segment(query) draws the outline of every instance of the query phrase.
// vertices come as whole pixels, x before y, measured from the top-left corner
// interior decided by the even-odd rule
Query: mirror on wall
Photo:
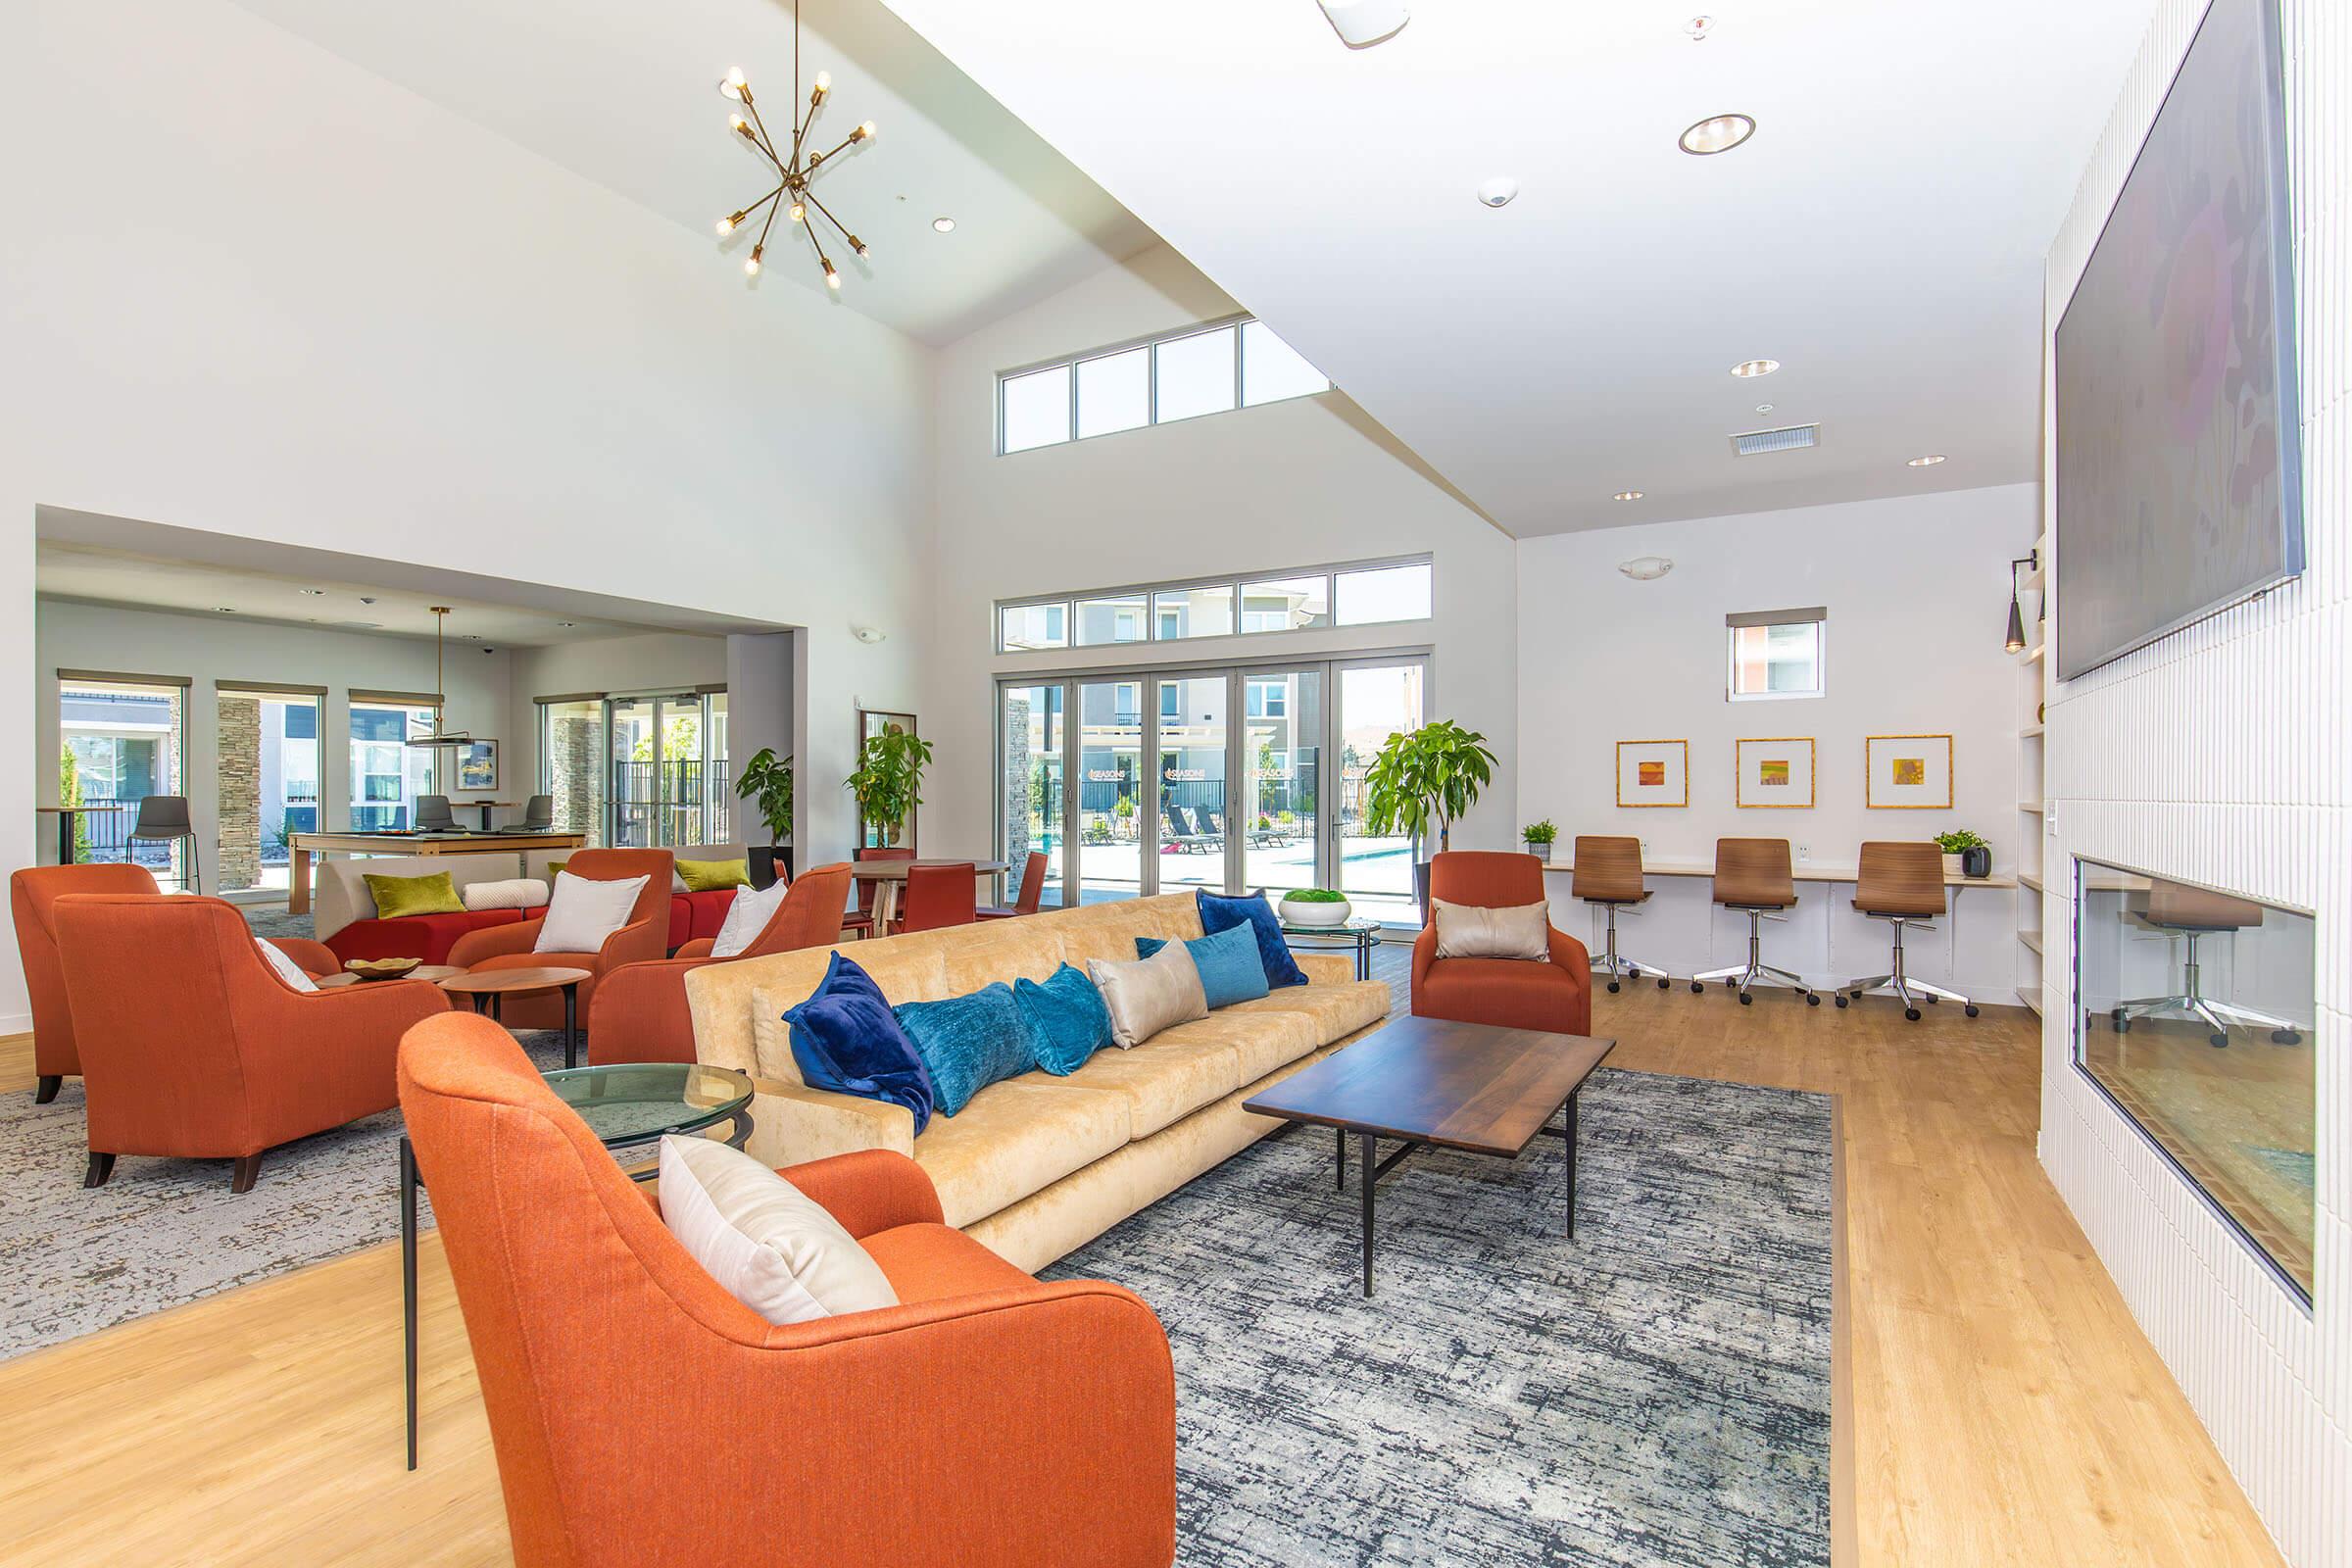
[[[2315,923],[2312,915],[2218,890],[2077,858],[2076,870],[2076,1063],[2306,1303],[2312,1298],[2316,1179]]]

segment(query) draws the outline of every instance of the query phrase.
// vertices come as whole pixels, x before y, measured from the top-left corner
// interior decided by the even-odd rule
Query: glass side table
[[[547,1085],[615,1155],[657,1143],[663,1135],[696,1133],[723,1122],[730,1123],[725,1142],[742,1150],[754,1126],[748,1107],[754,1093],[751,1079],[739,1070],[687,1063],[633,1063],[559,1069],[545,1074]],[[408,1469],[416,1469],[418,1350],[416,1194],[423,1185],[410,1139],[404,1132],[399,1144],[405,1329]],[[658,1173],[658,1162],[628,1172],[634,1180],[645,1181]]]
[[[1296,939],[1321,939],[1307,944],[1310,949],[1334,949],[1350,945],[1355,951],[1356,979],[1370,980],[1372,953],[1384,928],[1378,920],[1362,916],[1354,916],[1338,925],[1301,925],[1281,919],[1278,912],[1277,920],[1287,945],[1299,945]]]

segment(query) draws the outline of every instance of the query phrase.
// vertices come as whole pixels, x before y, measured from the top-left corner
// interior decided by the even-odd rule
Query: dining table
[[[955,857],[927,857],[917,859],[857,860],[852,863],[852,874],[857,881],[873,887],[873,934],[887,935],[896,915],[909,867],[971,864],[976,877],[993,877],[1008,870],[1007,862],[1002,858],[980,858],[967,860]]]

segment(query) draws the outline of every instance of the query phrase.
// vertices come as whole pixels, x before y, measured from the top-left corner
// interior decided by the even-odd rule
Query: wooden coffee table
[[[499,1019],[503,996],[561,989],[564,1001],[564,1020],[563,1031],[565,1068],[576,1067],[577,1028],[577,987],[592,976],[591,972],[574,967],[535,966],[463,971],[437,981],[445,992],[470,998],[475,1011]]]
[[[1566,1146],[1566,1235],[1575,1236],[1577,1099],[1586,1080],[1614,1048],[1614,1041],[1420,1017],[1406,1016],[1245,1102],[1246,1111],[1337,1128],[1338,1187],[1345,1191],[1348,1134],[1361,1139],[1361,1206],[1363,1296],[1373,1295],[1375,1190],[1378,1179],[1420,1148],[1433,1147],[1512,1159],[1541,1134],[1563,1138]],[[1402,1140],[1401,1146],[1382,1158],[1376,1152],[1379,1138]],[[1552,1116],[1565,1109],[1564,1126],[1551,1126]]]

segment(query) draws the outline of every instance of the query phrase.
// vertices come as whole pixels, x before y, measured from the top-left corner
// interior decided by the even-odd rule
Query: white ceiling
[[[837,302],[931,344],[947,343],[1156,242],[1149,230],[874,0],[805,0],[801,89],[792,85],[793,15],[789,0],[574,0],[556,10],[536,0],[238,0],[247,10],[686,226],[709,245],[714,280],[754,293],[777,286],[827,291],[805,238],[787,247],[780,219],[762,276],[754,283],[740,272],[751,239],[717,240],[713,220],[765,193],[773,172],[726,129],[734,106],[714,91],[726,68],[745,70],[773,131],[818,69],[830,71],[834,89],[819,122],[828,148],[866,119],[880,131],[817,179],[816,193],[872,250],[863,264],[827,244],[845,277]],[[953,234],[934,233],[933,219],[956,218]]]
[[[1709,0],[1413,0],[1413,20],[1388,43],[1345,48],[1311,0],[1192,0],[1182,5],[1062,0],[889,0],[925,38],[1285,338],[1509,531],[1527,535],[2028,480],[2038,473],[2041,262],[2152,12],[2152,0],[1976,0],[1972,5],[1888,5],[1883,0],[1712,0],[1718,30],[1694,44],[1680,24]],[[1725,111],[1753,115],[1760,132],[1733,153],[1696,159],[1675,145],[1684,126]],[[1815,420],[1824,428],[1819,449],[1737,459],[1728,435]],[[1509,208],[1482,208],[1475,187],[1497,172],[1523,182]],[[1759,356],[1783,361],[1779,374],[1740,381],[1728,368]],[[1905,460],[1931,452],[1950,461],[1916,470]]]

